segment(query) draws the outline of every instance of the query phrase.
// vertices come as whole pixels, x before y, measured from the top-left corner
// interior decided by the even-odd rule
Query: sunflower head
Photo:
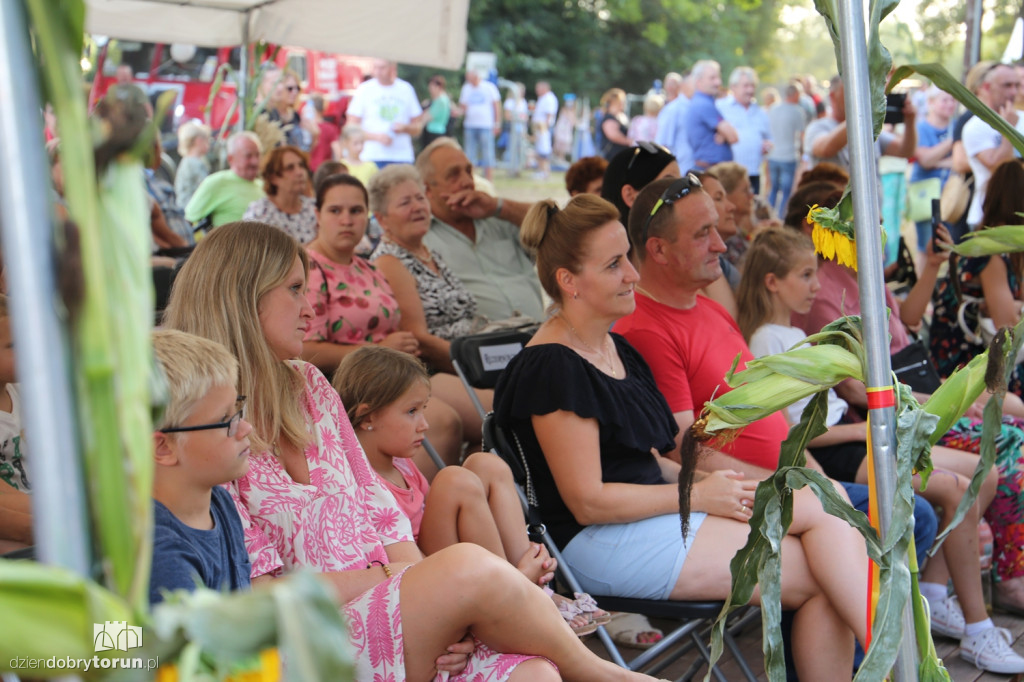
[[[807,221],[813,225],[811,237],[817,253],[828,259],[857,270],[857,260],[853,228],[851,222],[840,217],[838,209],[826,209],[813,204],[808,211]]]

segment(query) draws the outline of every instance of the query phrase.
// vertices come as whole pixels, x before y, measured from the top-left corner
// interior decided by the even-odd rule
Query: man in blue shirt
[[[694,159],[685,130],[684,121],[693,93],[693,82],[690,74],[682,75],[676,97],[667,103],[658,114],[658,127],[655,141],[670,150],[679,164],[681,170],[689,170],[693,165]],[[669,77],[666,76],[666,85]]]
[[[717,163],[733,160],[731,145],[736,143],[739,138],[735,127],[724,118],[715,106],[715,99],[722,84],[720,65],[712,60],[701,60],[695,64],[692,74],[695,91],[685,115],[684,126],[694,159],[693,168],[704,170]]]
[[[731,146],[733,160],[746,168],[750,179],[752,189],[755,195],[760,194],[760,172],[764,157],[772,146],[770,127],[767,114],[753,98],[759,81],[756,73],[751,67],[741,66],[734,69],[729,78],[730,96],[717,102],[717,106],[724,119],[735,127],[739,140]]]

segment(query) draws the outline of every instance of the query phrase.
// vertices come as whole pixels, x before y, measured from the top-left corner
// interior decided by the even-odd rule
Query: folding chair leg
[[[703,659],[710,665],[710,652],[703,642],[699,633],[694,633],[692,638]],[[711,672],[718,682],[727,682],[719,667],[716,665],[711,668]]]
[[[748,682],[757,682],[757,677],[752,670],[743,655],[735,638],[735,634],[743,629],[757,618],[759,614],[759,609],[753,607],[749,607],[737,617],[733,623],[728,624],[724,632],[723,640],[743,674]]]
[[[422,444],[422,445],[435,465],[439,470],[444,469],[447,465],[442,459],[439,454],[429,441],[425,437]]]
[[[732,654],[734,660],[741,670],[744,676],[748,682],[757,682],[758,678],[753,672],[746,661],[735,639],[732,634],[726,631],[723,639],[726,646]]]
[[[481,418],[486,417],[487,411],[477,396],[474,388],[469,382],[464,372],[457,361],[453,357],[452,361],[453,367],[457,375],[460,379],[463,385]]]

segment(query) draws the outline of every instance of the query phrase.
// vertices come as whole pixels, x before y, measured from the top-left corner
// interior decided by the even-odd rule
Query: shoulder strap
[[[540,516],[538,499],[528,464],[519,439],[514,429],[509,429],[515,446],[516,454],[525,473],[525,492],[527,503],[527,529],[530,540],[534,542],[543,542],[543,538],[546,533],[546,527],[542,521]]]
[[[323,288],[327,299],[325,309],[329,308],[331,299],[330,290],[330,286],[328,286],[328,281],[326,273],[322,265],[315,258],[311,257],[309,259],[310,263],[316,267],[320,273],[323,280]]]

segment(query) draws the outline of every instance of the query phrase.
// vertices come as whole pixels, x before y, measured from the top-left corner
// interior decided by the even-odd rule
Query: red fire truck
[[[196,119],[206,121],[216,129],[222,126],[237,96],[237,84],[232,78],[224,79],[211,102],[211,94],[215,77],[222,64],[231,64],[232,73],[238,74],[240,47],[209,48],[190,45],[150,43],[109,40],[100,49],[89,100],[90,108],[117,79],[116,72],[121,63],[130,68],[132,82],[143,88],[152,100],[169,89],[179,94],[165,123],[166,132],[174,131],[181,120]],[[372,59],[309,50],[293,47],[280,47],[274,56],[274,62],[296,71],[305,94],[316,92],[323,94],[328,105],[325,114],[340,122],[352,93],[372,68]],[[115,45],[121,58],[116,63],[108,57]],[[230,121],[237,122],[237,110]]]

